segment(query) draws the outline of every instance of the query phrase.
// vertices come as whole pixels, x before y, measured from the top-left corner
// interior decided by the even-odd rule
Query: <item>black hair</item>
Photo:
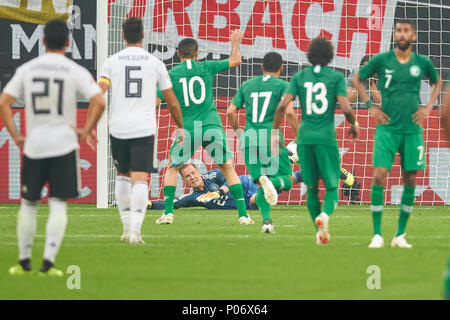
[[[59,50],[64,48],[67,42],[69,34],[69,30],[67,26],[65,21],[60,19],[53,19],[46,24],[44,28],[44,35],[46,47],[51,50]]]
[[[366,63],[371,59],[371,56],[370,55],[365,55],[361,60],[360,62],[360,66],[362,66]]]
[[[264,55],[263,62],[264,71],[269,72],[276,72],[281,69],[282,63],[282,57],[279,53],[275,52],[270,52]]]
[[[319,37],[312,40],[309,46],[307,55],[308,61],[313,65],[327,66],[332,60],[334,56],[334,48],[332,43],[328,39],[323,37]]]
[[[195,54],[198,50],[198,44],[196,40],[191,38],[186,38],[182,40],[181,40],[178,45],[178,49],[179,53],[182,58],[194,58]]]
[[[143,23],[141,19],[139,18],[134,17],[130,17],[123,22],[122,27],[123,32],[126,42],[130,44],[134,44],[138,43],[142,40],[143,34]]]
[[[408,24],[413,27],[413,28],[415,32],[417,28],[416,26],[416,22],[413,20],[408,19],[404,18],[396,20],[394,26],[397,24]]]

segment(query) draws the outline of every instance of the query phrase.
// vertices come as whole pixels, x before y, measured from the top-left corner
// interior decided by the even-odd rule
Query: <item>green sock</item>
[[[259,188],[257,193],[256,200],[256,204],[257,204],[262,216],[262,219],[263,223],[267,220],[269,220],[271,224],[272,222],[272,220],[270,216],[270,211],[271,207],[267,202],[265,199],[264,194],[264,192],[262,188]]]
[[[314,223],[315,219],[321,212],[321,206],[320,201],[318,195],[318,188],[316,187],[308,187],[307,192],[307,207],[315,227],[317,230],[317,226]]]
[[[242,217],[248,217],[246,210],[246,206],[242,184],[238,183],[240,184],[236,184],[229,186],[229,189],[235,201],[237,209],[239,214],[239,218]]]
[[[374,234],[378,234],[381,235],[381,226],[382,214],[384,199],[384,186],[380,185],[376,185],[372,184],[371,193],[371,206],[372,216],[373,220]]]
[[[172,213],[173,215],[173,204],[175,196],[176,188],[175,186],[164,186],[163,192],[164,194],[164,214],[167,214]]]
[[[281,176],[271,177],[270,180],[274,186],[276,190],[290,190],[292,186],[292,182],[290,178],[290,176],[286,176],[285,175]]]
[[[410,214],[412,211],[412,207],[414,202],[415,196],[415,186],[406,186],[405,184],[404,188],[401,201],[401,206],[399,219],[397,231],[396,236],[398,236],[404,233]]]
[[[338,192],[337,188],[333,188],[331,189],[327,189],[325,194],[324,197],[324,205],[323,210],[327,215],[331,215],[333,211],[337,208],[338,200]]]

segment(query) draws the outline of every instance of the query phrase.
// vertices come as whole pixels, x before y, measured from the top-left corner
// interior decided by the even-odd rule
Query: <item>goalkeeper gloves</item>
[[[218,191],[214,192],[208,192],[197,197],[196,200],[200,202],[205,203],[209,202],[213,200],[218,200],[222,198],[225,194],[224,190],[220,189]]]

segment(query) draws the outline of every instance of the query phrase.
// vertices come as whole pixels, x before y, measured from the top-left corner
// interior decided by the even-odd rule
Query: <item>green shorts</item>
[[[226,135],[222,127],[218,125],[208,125],[204,127],[199,127],[185,131],[185,138],[182,145],[177,145],[175,141],[173,143],[170,149],[170,155],[175,162],[180,163],[184,163],[191,159],[198,148],[201,146],[207,151],[216,164],[222,164],[233,157],[233,155],[229,150]]]
[[[284,144],[284,140],[281,135],[282,146],[280,146],[280,154],[277,156],[272,156],[270,148],[270,130],[261,130],[253,130],[259,134],[251,135],[249,131],[245,131],[240,140],[241,142],[241,149],[247,169],[253,181],[257,181],[260,176],[265,175],[269,177],[285,175],[292,176],[292,170],[288,155],[288,151]]]
[[[390,171],[398,151],[400,154],[401,162],[401,166],[404,171],[414,171],[426,169],[425,147],[424,149],[423,133],[422,132],[415,134],[402,134],[393,132],[383,127],[377,127],[374,138],[373,157],[373,167],[381,167]]]
[[[322,178],[326,188],[331,189],[338,188],[341,171],[340,170],[340,157],[338,148],[325,145],[310,145],[298,144],[297,149],[304,182],[309,187],[317,187],[319,179]]]

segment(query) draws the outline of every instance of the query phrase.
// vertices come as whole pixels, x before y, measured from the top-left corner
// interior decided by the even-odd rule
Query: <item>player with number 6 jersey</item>
[[[166,68],[163,62],[151,54],[142,47],[144,37],[142,20],[138,18],[129,18],[122,24],[123,36],[127,47],[107,59],[104,64],[99,82],[104,93],[111,87],[111,104],[109,112],[109,126],[112,156],[117,170],[117,175],[115,183],[115,193],[123,226],[122,241],[132,243],[143,243],[141,235],[141,229],[145,216],[148,194],[148,185],[149,173],[156,173],[158,168],[156,154],[157,143],[156,138],[157,128],[155,106],[157,86],[159,87],[167,101],[169,110],[175,122],[179,128],[183,128],[180,108],[172,89],[172,85]]]
[[[328,222],[329,216],[337,207],[338,199],[338,185],[340,174],[340,159],[337,145],[334,121],[334,115],[337,101],[339,103],[347,120],[351,123],[350,133],[355,140],[359,134],[358,124],[348,101],[345,79],[343,74],[327,66],[334,57],[333,46],[330,41],[325,38],[316,38],[310,44],[307,56],[312,65],[295,74],[291,80],[289,86],[278,107],[274,122],[274,129],[279,129],[280,124],[289,103],[298,95],[302,114],[302,118],[297,137],[297,148],[304,181],[308,188],[307,195],[307,207],[318,231],[316,235],[317,244],[329,244]],[[326,187],[323,210],[318,196],[318,182],[321,177]],[[272,135],[272,149],[278,147],[280,138],[276,135]]]
[[[391,243],[392,247],[412,248],[405,238],[405,228],[411,212],[415,197],[416,175],[418,170],[423,170],[426,166],[425,149],[422,130],[422,123],[431,111],[442,86],[442,82],[433,65],[432,61],[426,57],[412,52],[412,44],[417,38],[415,23],[409,20],[400,20],[395,24],[394,37],[396,44],[395,50],[376,55],[354,75],[352,81],[359,94],[377,121],[373,150],[373,181],[371,193],[371,206],[374,230],[374,235],[370,244],[369,248],[379,248],[385,246],[381,231],[381,220],[384,201],[384,190],[387,176],[394,162],[398,151],[400,155],[404,187],[402,196],[399,221],[397,231]],[[378,76],[380,89],[382,97],[381,107],[370,101],[362,82],[376,73]],[[420,89],[423,76],[430,79],[433,87],[431,96],[427,106],[420,106]]]
[[[243,36],[241,30],[234,30],[230,36],[232,47],[230,58],[225,60],[197,61],[198,53],[198,45],[195,39],[187,38],[180,41],[177,52],[181,60],[180,64],[173,68],[169,72],[173,85],[175,93],[180,103],[183,116],[183,123],[186,129],[183,144],[178,144],[174,142],[170,150],[170,164],[165,173],[164,180],[164,189],[165,209],[161,217],[157,219],[156,224],[170,224],[174,221],[173,204],[179,167],[190,159],[199,147],[203,147],[210,155],[213,161],[217,164],[230,185],[230,190],[235,200],[239,215],[240,224],[253,224],[252,220],[247,215],[242,185],[235,171],[231,161],[233,155],[229,150],[225,133],[222,127],[222,123],[213,99],[213,81],[216,74],[242,64],[242,59],[239,44]],[[159,99],[156,105],[163,99],[159,92]]]

